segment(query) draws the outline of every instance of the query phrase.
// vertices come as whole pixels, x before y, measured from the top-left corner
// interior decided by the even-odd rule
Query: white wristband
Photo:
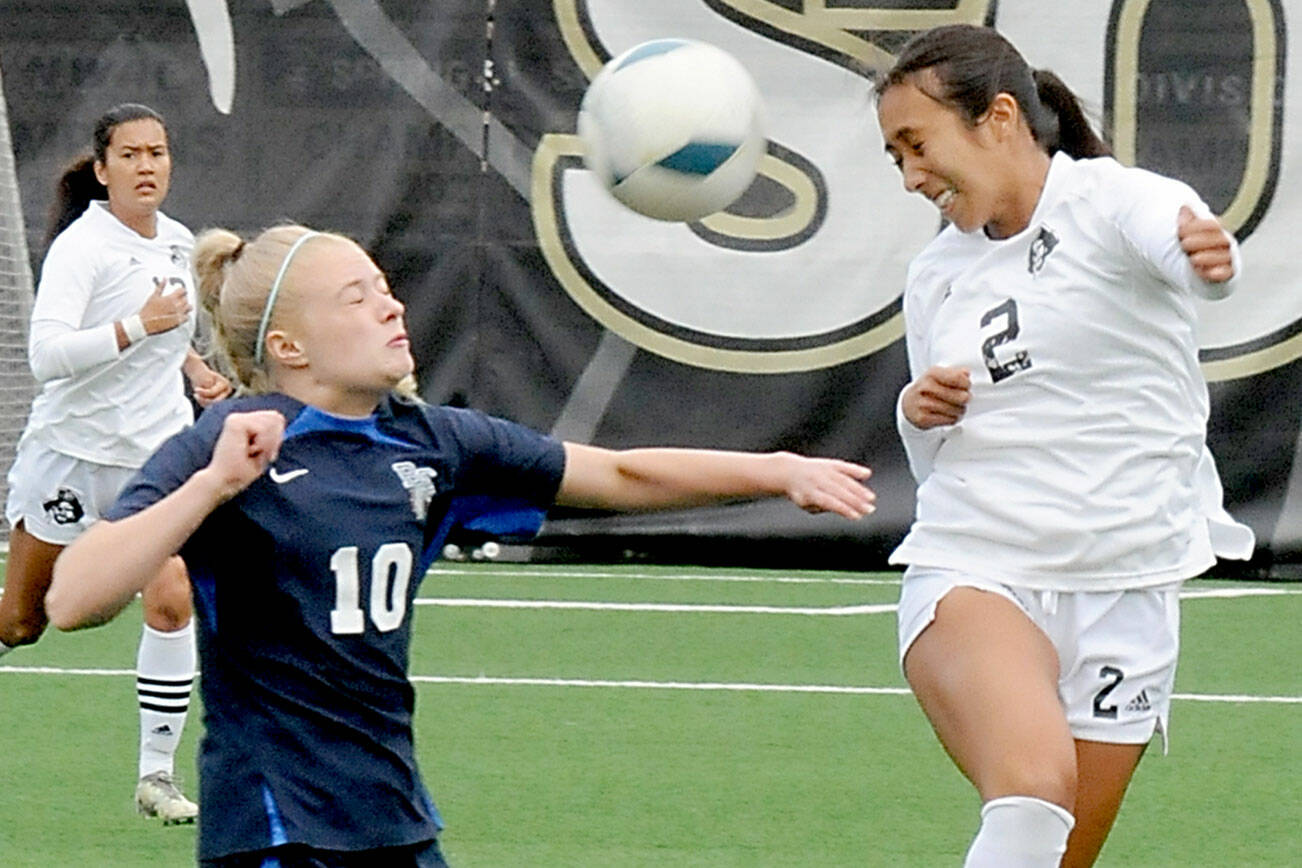
[[[148,333],[140,315],[137,314],[121,320],[122,327],[127,337],[129,345],[140,341],[147,337]]]

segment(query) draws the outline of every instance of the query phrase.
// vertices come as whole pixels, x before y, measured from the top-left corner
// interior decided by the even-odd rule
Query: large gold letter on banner
[[[875,352],[903,334],[898,302],[908,261],[934,234],[938,225],[934,208],[902,192],[898,174],[883,152],[870,86],[871,71],[891,65],[894,51],[916,30],[954,21],[986,22],[990,0],[958,0],[947,10],[922,2],[915,8],[879,8],[866,3],[806,2],[801,11],[763,0],[553,0],[556,18],[571,55],[590,78],[610,57],[642,41],[670,34],[717,44],[738,58],[757,80],[766,102],[770,143],[756,183],[732,208],[693,224],[667,224],[638,216],[615,202],[582,167],[578,139],[561,133],[544,136],[535,154],[531,204],[538,241],[551,270],[582,309],[607,328],[644,349],[690,365],[737,372],[780,373],[829,367]]]

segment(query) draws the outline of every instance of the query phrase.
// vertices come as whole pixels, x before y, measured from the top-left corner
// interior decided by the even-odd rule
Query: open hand
[[[811,458],[789,454],[790,465],[787,471],[786,497],[809,513],[832,512],[849,519],[859,519],[875,510],[875,494],[864,483],[872,471],[865,466],[837,459]]]
[[[138,313],[148,334],[158,334],[172,329],[187,321],[192,307],[188,300],[184,285],[169,294],[163,294],[167,284],[163,278],[154,278],[155,288]]]

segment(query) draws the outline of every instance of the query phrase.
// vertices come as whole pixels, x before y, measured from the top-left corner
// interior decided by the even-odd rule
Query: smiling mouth
[[[945,211],[953,201],[956,195],[956,191],[952,188],[948,188],[933,199],[933,203],[942,211]]]

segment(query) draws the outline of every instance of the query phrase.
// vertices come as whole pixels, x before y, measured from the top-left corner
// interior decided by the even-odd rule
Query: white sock
[[[192,619],[184,628],[173,632],[160,632],[145,624],[139,648],[137,668],[137,690],[140,713],[140,778],[158,771],[173,774],[173,759],[179,743],[186,719],[197,659]]]
[[[990,800],[983,805],[981,811],[982,824],[967,854],[964,868],[1057,868],[1066,849],[1068,837],[1075,823],[1074,817],[1066,809],[1041,799],[1025,796],[1008,796]]]

